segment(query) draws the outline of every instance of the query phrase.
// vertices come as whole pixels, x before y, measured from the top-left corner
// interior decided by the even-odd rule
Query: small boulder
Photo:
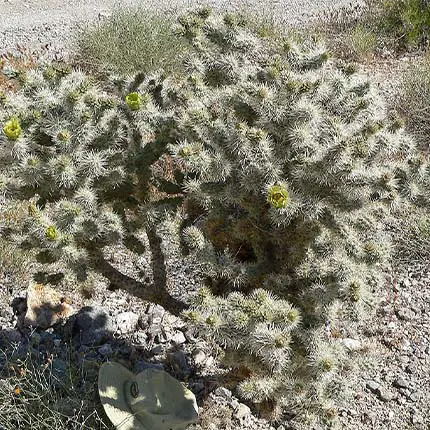
[[[130,312],[123,312],[117,315],[116,321],[117,323],[118,330],[121,334],[125,334],[133,332],[136,330],[139,322],[139,315],[133,312],[129,311]]]
[[[234,413],[234,417],[237,419],[241,419],[246,417],[247,416],[251,415],[251,411],[249,407],[246,405],[242,403],[239,403],[239,405],[237,409],[236,409]]]
[[[59,292],[44,284],[32,283],[28,287],[26,300],[27,308],[23,324],[26,326],[30,326],[45,329],[65,320],[77,312],[71,304],[71,301]]]
[[[110,316],[102,307],[94,306],[87,306],[83,308],[75,315],[72,328],[75,342],[81,345],[96,346],[101,345],[111,339],[116,328],[116,326],[113,322]]]

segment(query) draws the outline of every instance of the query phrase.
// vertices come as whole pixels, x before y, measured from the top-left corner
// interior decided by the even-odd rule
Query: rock
[[[405,368],[407,369],[405,369],[407,373],[412,374],[416,373],[417,369],[417,365],[415,363],[411,363]]]
[[[232,392],[226,388],[224,387],[219,387],[214,391],[214,395],[226,399],[231,399],[232,397]]]
[[[71,301],[57,291],[50,287],[43,284],[37,284],[31,283],[28,288],[27,293],[27,301],[26,299],[27,308],[23,323],[23,325],[37,327],[44,329],[52,326],[68,318],[77,312],[71,305]]]
[[[20,332],[18,330],[14,329],[8,329],[0,331],[0,338],[2,338],[9,343],[18,343],[22,341],[22,336]]]
[[[110,18],[112,14],[111,13],[107,11],[102,11],[104,12],[99,12],[98,15],[98,19],[100,20],[104,20]]]
[[[404,364],[408,364],[410,360],[409,356],[407,355],[401,355],[398,359],[400,363]]]
[[[411,415],[411,420],[412,424],[417,425],[415,424],[420,424],[424,423],[424,419],[423,419],[422,415],[416,412]]]
[[[404,379],[405,378],[399,377],[393,383],[394,386],[398,388],[409,388],[409,382]]]
[[[68,366],[67,366],[66,362],[58,358],[54,358],[52,362],[52,370],[54,375],[59,379],[65,379],[67,371]]]
[[[177,331],[173,337],[172,337],[171,341],[176,344],[179,345],[180,345],[186,342],[186,340],[185,336],[182,331]]]
[[[368,388],[371,392],[376,393],[379,387],[379,384],[376,382],[371,380],[366,383],[366,388]]]
[[[25,313],[27,310],[27,303],[25,298],[23,297],[15,297],[12,301],[11,306],[13,310],[14,315],[18,316]]]
[[[405,308],[402,308],[395,311],[396,314],[399,319],[404,321],[408,321],[413,319],[415,315],[413,311],[409,309]]]
[[[92,306],[88,306],[83,308],[76,314],[73,326],[74,340],[80,344],[93,346],[100,345],[111,339],[112,335],[115,331],[115,325],[110,316],[106,313],[102,307]]]
[[[200,349],[195,349],[192,354],[194,361],[194,363],[198,366],[200,366],[204,364],[206,360],[206,354]]]
[[[151,354],[156,355],[158,355],[163,354],[164,350],[164,347],[161,345],[157,345],[151,349]]]
[[[81,405],[77,399],[76,398],[68,397],[60,397],[56,402],[55,404],[57,411],[66,416],[73,417],[79,409]]]
[[[148,324],[151,325],[155,324],[156,325],[160,325],[166,313],[165,309],[162,306],[153,304],[148,307],[147,313],[148,315]]]
[[[168,354],[168,359],[173,370],[179,374],[185,375],[190,373],[190,369],[187,363],[185,353],[182,351],[178,351],[173,353]]]
[[[55,339],[55,335],[54,334],[47,331],[44,331],[40,333],[40,337],[41,337],[40,341],[43,343],[51,343]]]
[[[105,356],[110,356],[113,354],[113,350],[111,345],[109,344],[104,344],[97,350],[100,355]]]
[[[204,393],[205,389],[205,386],[203,382],[198,381],[189,384],[189,389],[190,387],[191,391],[197,395]]]
[[[209,356],[206,361],[205,363],[205,367],[209,367],[213,365],[215,360],[213,356]]]
[[[144,360],[137,360],[134,367],[134,372],[137,373],[139,373],[144,370],[151,368],[160,370],[164,370],[164,368],[162,364],[151,363]]]
[[[100,366],[99,362],[95,360],[88,359],[84,359],[81,364],[82,370],[85,372],[95,370],[99,371],[98,370]]]
[[[121,334],[125,334],[130,333],[135,331],[138,325],[139,321],[139,317],[136,313],[129,311],[131,312],[123,312],[117,315],[116,321],[117,323],[118,330]]]
[[[246,405],[242,403],[240,403],[238,407],[234,413],[234,417],[237,419],[241,419],[247,416],[251,415],[251,411],[249,407]]]
[[[229,404],[232,408],[234,410],[236,410],[239,406],[239,401],[235,398],[233,398]]]
[[[392,400],[396,397],[395,394],[388,390],[382,387],[379,387],[376,391],[376,393],[380,400],[381,400],[384,402],[388,402]]]
[[[411,286],[411,282],[408,278],[404,278],[400,281],[400,285],[403,287],[407,288]]]
[[[345,338],[341,340],[341,342],[345,347],[347,350],[352,352],[361,350],[362,346],[361,341],[356,339],[349,338]]]

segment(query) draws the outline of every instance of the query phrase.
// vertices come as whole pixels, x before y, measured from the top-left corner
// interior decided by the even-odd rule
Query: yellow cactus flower
[[[138,110],[148,101],[148,97],[142,97],[139,93],[135,92],[132,92],[127,95],[125,99],[127,104],[131,110]]]
[[[46,238],[50,240],[55,240],[58,236],[57,230],[56,230],[55,226],[50,226],[46,229],[45,234]]]
[[[3,129],[4,132],[7,137],[11,140],[15,140],[19,138],[22,133],[22,129],[20,125],[19,120],[14,117],[7,121]]]
[[[178,151],[178,153],[179,155],[184,158],[190,157],[193,153],[194,152],[192,147],[188,145],[183,147]]]
[[[289,193],[285,186],[279,185],[274,185],[269,188],[269,190],[267,200],[270,204],[276,208],[285,208],[287,205],[289,201]]]

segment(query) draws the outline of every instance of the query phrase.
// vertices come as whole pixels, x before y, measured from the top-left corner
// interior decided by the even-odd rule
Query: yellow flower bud
[[[285,208],[287,205],[289,201],[289,193],[287,189],[283,186],[281,185],[274,185],[270,187],[268,194],[267,200],[270,204],[276,208]]]
[[[22,129],[21,127],[18,119],[14,117],[7,121],[3,129],[4,132],[7,137],[11,140],[15,140],[19,138],[22,133]]]

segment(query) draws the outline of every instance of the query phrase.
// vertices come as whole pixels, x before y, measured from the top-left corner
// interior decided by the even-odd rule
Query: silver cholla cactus
[[[185,315],[192,323],[225,348],[227,364],[247,369],[249,375],[238,386],[239,393],[250,402],[273,404],[292,415],[307,429],[312,421],[328,427],[336,422],[336,400],[348,392],[345,383],[359,353],[347,350],[341,340],[353,336],[356,323],[371,315],[374,302],[372,292],[384,282],[383,269],[388,260],[390,248],[383,226],[384,217],[407,202],[428,204],[428,188],[421,186],[428,180],[427,162],[417,151],[414,143],[403,130],[401,122],[389,112],[374,87],[350,65],[331,60],[323,45],[314,41],[301,44],[290,38],[268,39],[261,37],[239,16],[193,13],[181,18],[182,29],[197,51],[187,62],[189,88],[187,101],[176,118],[177,142],[169,147],[171,153],[184,167],[184,188],[189,206],[201,208],[184,231],[184,240],[194,260],[200,259],[212,275],[207,288],[202,289]]]
[[[15,94],[9,94],[0,103],[0,166],[2,174],[2,192],[10,200],[28,201],[28,213],[20,231],[10,231],[3,225],[4,234],[25,248],[37,250],[37,259],[42,263],[51,264],[62,261],[82,278],[86,277],[91,255],[106,246],[120,243],[145,223],[144,217],[127,217],[126,213],[135,213],[149,201],[149,188],[153,174],[152,167],[166,151],[171,120],[170,101],[166,94],[159,94],[160,89],[169,87],[168,81],[160,75],[119,78],[112,77],[109,81],[99,82],[81,71],[62,70],[46,65],[27,72],[22,78],[22,88]],[[163,191],[168,198],[169,190]]]

